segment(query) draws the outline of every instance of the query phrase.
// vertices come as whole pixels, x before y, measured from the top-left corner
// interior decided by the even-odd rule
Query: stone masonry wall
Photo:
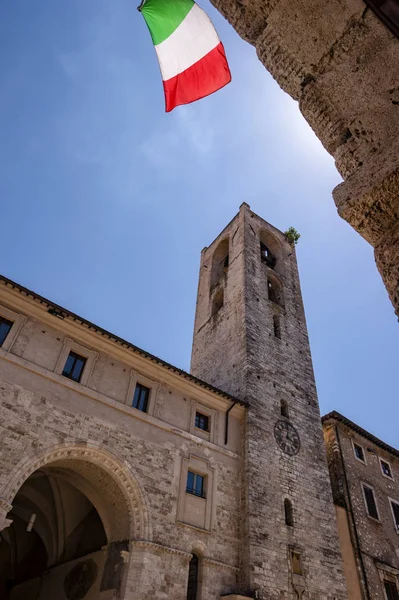
[[[335,517],[322,437],[319,412],[294,249],[290,246],[281,233],[256,215],[244,204],[240,209],[240,213],[202,255],[199,290],[192,357],[192,371],[249,402],[245,435],[245,470],[243,476],[242,514],[247,516],[242,525],[242,572],[241,589],[242,593],[257,592],[260,599],[296,598],[290,562],[290,550],[295,549],[301,552],[303,563],[303,585],[309,599],[346,598],[346,591],[342,571]],[[210,318],[209,267],[212,255],[221,238],[230,236],[231,259],[225,278],[225,304],[215,318]],[[300,437],[300,451],[292,457],[282,451],[275,438],[274,429],[277,421],[284,420],[294,426]],[[260,242],[265,231],[278,256],[276,270],[269,269],[260,257]],[[278,277],[283,289],[283,308],[268,300],[267,277]],[[285,497],[293,504],[294,527],[286,526],[283,506]],[[281,340],[274,335],[273,318],[276,314],[280,318]],[[288,403],[289,419],[281,416],[281,399]]]
[[[214,600],[219,594],[235,592],[239,560],[240,487],[239,478],[241,468],[239,450],[240,423],[244,410],[235,408],[230,417],[229,445],[224,446],[224,413],[233,401],[219,399],[202,389],[178,380],[171,384],[169,374],[158,368],[158,380],[154,375],[154,366],[148,361],[148,370],[140,368],[140,377],[150,378],[157,392],[153,414],[141,413],[124,402],[129,384],[128,370],[132,356],[126,355],[125,365],[101,349],[92,372],[92,382],[84,385],[70,381],[55,372],[57,359],[62,350],[65,333],[47,324],[37,318],[24,321],[11,351],[0,350],[0,528],[20,486],[31,472],[48,464],[40,457],[49,456],[52,464],[88,476],[106,505],[105,518],[109,517],[108,530],[118,539],[125,535],[131,540],[130,553],[125,580],[127,600],[144,600],[149,598],[182,600],[186,598],[188,565],[193,551],[201,557],[201,600]],[[179,503],[186,484],[181,481],[182,463],[194,455],[208,463],[213,474],[212,525],[209,531],[178,523]],[[216,427],[214,442],[201,439],[190,428],[193,398],[206,406],[206,394]],[[112,485],[116,489],[114,500],[109,498]],[[21,314],[19,305],[11,308]],[[30,313],[27,299],[25,315]],[[93,336],[91,350],[97,346]],[[131,518],[131,530],[125,524]],[[95,479],[101,472],[100,478],[97,485]]]
[[[328,432],[328,447],[330,455],[334,457],[330,467],[335,474],[332,479],[333,491],[339,489],[338,498],[342,498],[342,490],[344,490],[344,505],[349,514],[352,527],[352,538],[356,544],[355,527],[369,592],[371,600],[385,600],[381,579],[384,567],[399,575],[398,536],[389,502],[390,498],[399,502],[399,458],[378,446],[343,424],[331,421],[324,424]],[[373,488],[379,515],[378,521],[369,517],[366,510],[362,487],[362,482]],[[353,441],[363,447],[366,462],[362,463],[354,456]],[[388,462],[391,466],[393,478],[383,476],[380,464],[380,458]],[[365,589],[363,573],[358,559],[359,575]],[[340,459],[338,452],[338,439],[336,428],[339,432],[339,443],[342,454]],[[341,462],[335,469],[334,462]],[[382,569],[378,569],[379,564]]]

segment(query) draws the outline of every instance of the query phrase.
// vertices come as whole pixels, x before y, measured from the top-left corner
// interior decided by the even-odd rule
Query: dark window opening
[[[137,409],[143,412],[147,412],[150,392],[150,389],[138,383],[136,385],[132,406]]]
[[[366,502],[367,510],[369,516],[375,519],[379,520],[378,512],[374,494],[373,489],[365,485],[363,485],[364,494]]]
[[[212,258],[211,285],[211,287],[219,282],[227,272],[229,265],[229,240],[230,239],[226,238],[220,242],[215,251]]]
[[[281,333],[280,318],[276,315],[274,315],[273,318],[273,322],[274,336],[279,339],[281,339]]]
[[[294,551],[291,552],[292,572],[297,575],[302,575],[302,563],[301,556],[300,552]]]
[[[84,367],[87,359],[83,357],[72,351],[71,351],[66,361],[62,375],[76,382],[80,382]]]
[[[282,294],[280,286],[275,280],[268,279],[267,285],[268,291],[268,299],[272,302],[279,305],[282,305]]]
[[[276,258],[269,249],[264,243],[260,242],[260,246],[261,260],[266,263],[268,267],[274,269],[274,268],[276,264]]]
[[[395,582],[394,581],[384,580],[384,586],[387,599],[388,600],[399,600],[399,598],[397,586]]]
[[[191,471],[188,471],[187,478],[186,492],[194,495],[200,497],[205,498],[205,477]]]
[[[187,600],[197,600],[198,587],[199,573],[199,559],[197,555],[193,554],[189,564],[188,584],[187,591]]]
[[[363,447],[359,445],[354,443],[354,451],[356,458],[363,462],[365,462]]]
[[[202,414],[197,412],[195,416],[195,427],[207,432],[209,432],[209,416],[205,415]]]
[[[13,324],[13,322],[6,319],[2,317],[0,317],[0,347],[2,346]]]
[[[212,315],[214,316],[220,311],[224,304],[224,295],[223,290],[219,290],[215,295],[214,299],[213,300],[212,311]]]
[[[289,418],[288,407],[287,403],[285,400],[281,400],[280,406],[281,410],[281,416],[286,417],[284,418]]]
[[[391,504],[394,520],[396,528],[396,529],[399,533],[399,503],[395,502],[391,500],[390,502]]]
[[[385,461],[381,460],[380,463],[381,463],[381,467],[382,473],[388,477],[392,478],[392,474],[390,464]]]
[[[293,518],[293,510],[291,501],[288,499],[284,499],[284,504],[285,522],[287,526],[292,526],[294,525]]]

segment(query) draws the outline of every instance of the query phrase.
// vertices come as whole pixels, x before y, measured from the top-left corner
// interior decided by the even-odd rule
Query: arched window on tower
[[[189,564],[188,584],[187,591],[187,600],[197,600],[198,596],[199,572],[199,557],[195,554],[193,554]]]
[[[229,239],[225,238],[220,242],[215,251],[212,258],[211,286],[219,282],[223,275],[226,274],[229,266]]]
[[[284,252],[282,242],[270,231],[262,228],[259,233],[260,249],[260,255],[262,263],[266,264],[271,269],[284,276]]]
[[[268,299],[272,302],[281,306],[283,306],[283,296],[282,287],[280,283],[278,282],[277,278],[268,277],[267,283]]]
[[[274,268],[276,264],[276,258],[272,252],[270,250],[264,243],[260,242],[260,244],[261,260],[265,262],[270,268],[274,269]]]
[[[293,518],[293,510],[291,501],[287,498],[284,501],[285,522],[287,526],[292,526],[294,525]]]
[[[220,310],[223,307],[224,303],[224,294],[223,289],[219,289],[216,293],[213,299],[212,308],[212,316],[215,316]]]
[[[287,401],[282,399],[280,402],[281,413],[281,417],[282,416],[286,418],[289,418],[288,407]]]

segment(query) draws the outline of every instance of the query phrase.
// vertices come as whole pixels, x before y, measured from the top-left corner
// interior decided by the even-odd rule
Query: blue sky
[[[225,45],[234,81],[217,94],[166,115],[160,76],[152,44],[144,22],[132,0],[16,0],[0,3],[0,181],[2,246],[0,272],[183,369],[189,367],[200,252],[233,217],[242,201],[282,231],[292,224],[302,233],[297,255],[322,414],[334,408],[393,445],[398,445],[397,360],[399,349],[397,321],[374,263],[372,248],[337,216],[330,190],[341,181],[334,164],[300,114],[295,102],[282,92],[257,59],[254,49],[244,42],[205,0],[199,1],[212,18]]]

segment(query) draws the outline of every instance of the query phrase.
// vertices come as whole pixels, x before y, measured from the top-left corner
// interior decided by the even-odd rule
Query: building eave
[[[333,421],[341,423],[345,425],[360,435],[381,448],[382,449],[391,454],[397,458],[399,458],[399,450],[396,449],[389,445],[347,418],[335,410],[322,417],[322,421],[323,425],[330,421]]]
[[[0,282],[12,289],[45,305],[48,310],[54,310],[65,318],[67,317],[82,325],[96,333],[102,335],[112,342],[129,349],[135,353],[171,371],[194,384],[199,386],[217,395],[246,407],[249,405],[245,401],[241,400],[173,365],[137,346],[110,332],[80,316],[51,301],[0,274]]]

